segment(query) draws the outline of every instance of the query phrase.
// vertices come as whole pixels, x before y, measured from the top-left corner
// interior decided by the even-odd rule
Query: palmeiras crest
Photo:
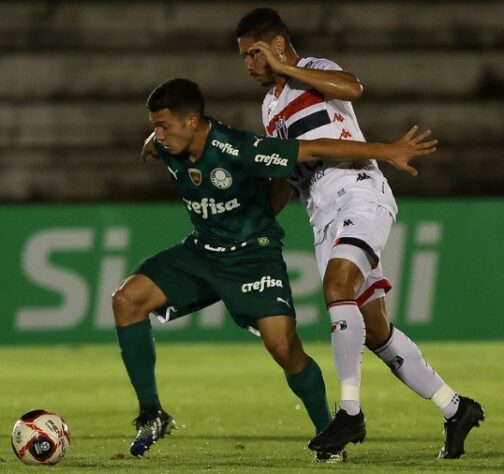
[[[194,185],[198,186],[201,184],[202,180],[202,174],[200,170],[193,168],[189,168],[188,171],[189,176]]]
[[[227,189],[231,186],[233,181],[230,173],[226,170],[222,168],[216,168],[211,171],[210,176],[211,181],[214,186],[218,188],[223,190]]]

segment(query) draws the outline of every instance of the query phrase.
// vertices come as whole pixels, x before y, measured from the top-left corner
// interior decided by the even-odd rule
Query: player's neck
[[[207,137],[210,132],[211,128],[211,123],[207,118],[203,118],[197,127],[195,135],[193,140],[188,150],[188,157],[189,161],[194,162],[198,161],[201,157],[203,153],[205,146]]]

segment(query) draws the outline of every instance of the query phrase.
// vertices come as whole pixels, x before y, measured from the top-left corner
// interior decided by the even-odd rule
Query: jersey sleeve
[[[245,167],[250,174],[255,177],[272,178],[286,178],[294,176],[294,172],[299,150],[299,140],[270,138],[263,136],[258,136],[251,134],[247,134],[244,139],[240,148],[240,153]]]
[[[304,67],[310,69],[315,69],[333,71],[342,71],[342,69],[339,65],[334,62],[324,58],[310,58],[310,60],[306,63]]]

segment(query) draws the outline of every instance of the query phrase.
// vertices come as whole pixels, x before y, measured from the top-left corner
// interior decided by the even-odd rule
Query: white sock
[[[412,390],[425,399],[431,399],[436,406],[440,409],[445,417],[448,418],[454,415],[458,407],[459,397],[443,380],[439,375],[428,363],[424,358],[417,345],[402,332],[395,327],[391,327],[392,332],[388,341],[382,346],[374,350],[374,353],[388,365],[391,369],[393,374]]]
[[[329,304],[329,311],[331,320],[332,342],[332,350],[340,386],[341,393],[339,406],[350,415],[357,415],[360,411],[360,399],[361,367],[363,351],[365,340],[365,327],[363,318],[354,300],[343,300]]]

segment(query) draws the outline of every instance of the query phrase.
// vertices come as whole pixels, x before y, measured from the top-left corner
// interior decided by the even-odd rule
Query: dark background
[[[207,113],[235,126],[261,132],[260,105],[265,91],[248,77],[237,50],[233,29],[243,14],[265,3],[242,1],[5,1],[0,2],[0,201],[4,203],[134,201],[173,199],[168,176],[160,163],[141,164],[138,157],[143,140],[150,130],[144,105],[147,94],[157,84],[172,77],[188,77],[199,83],[207,99]],[[365,88],[364,96],[354,105],[362,129],[368,140],[396,140],[413,124],[432,129],[441,142],[437,155],[415,162],[421,174],[415,178],[399,173],[386,165],[382,166],[397,196],[492,196],[504,194],[503,84],[504,72],[504,2],[490,1],[349,1],[272,1],[266,5],[278,9],[293,32],[294,44],[301,56],[328,57],[359,77]]]

